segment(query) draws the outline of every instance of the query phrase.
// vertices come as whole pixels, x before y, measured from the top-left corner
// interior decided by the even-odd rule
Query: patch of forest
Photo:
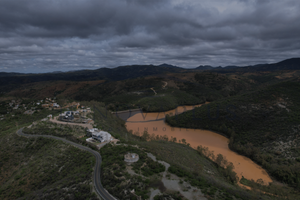
[[[299,125],[300,117],[300,83],[296,80],[275,84],[259,90],[216,101],[179,115],[166,117],[166,122],[172,126],[189,128],[206,129],[212,130],[226,135],[230,140],[229,147],[235,151],[250,158],[265,168],[276,179],[289,184],[297,188],[300,188],[300,175],[299,170],[300,164],[299,137],[300,129]]]
[[[0,199],[58,199],[62,198],[69,199],[99,199],[92,192],[92,179],[93,167],[95,163],[95,158],[89,153],[78,149],[72,146],[56,140],[41,138],[27,138],[18,136],[15,134],[7,134],[0,137]]]

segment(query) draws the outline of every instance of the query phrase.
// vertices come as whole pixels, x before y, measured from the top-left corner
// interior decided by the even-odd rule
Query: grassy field
[[[100,152],[103,158],[102,169],[102,176],[101,176],[104,187],[112,194],[116,197],[120,199],[130,199],[134,196],[128,192],[135,189],[135,193],[145,199],[149,198],[149,188],[155,181],[159,180],[158,178],[162,175],[157,173],[165,171],[165,167],[149,158],[144,151],[132,146],[126,145],[119,145],[117,146],[107,145],[102,148]],[[128,173],[124,159],[124,155],[129,152],[139,154],[139,160],[131,165],[136,175],[132,175]]]

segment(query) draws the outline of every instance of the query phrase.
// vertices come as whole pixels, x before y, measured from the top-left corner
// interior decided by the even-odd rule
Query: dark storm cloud
[[[292,57],[299,57],[300,41],[299,13],[300,3],[296,0],[288,0],[284,1],[276,0],[204,0],[200,1],[192,0],[113,0],[109,1],[101,0],[27,0],[0,0],[0,71],[44,71],[71,70],[85,68],[113,67],[131,64],[153,64],[168,63],[185,67],[195,67],[202,64],[208,64],[216,66],[234,64],[242,65],[253,64],[260,62],[273,62]]]

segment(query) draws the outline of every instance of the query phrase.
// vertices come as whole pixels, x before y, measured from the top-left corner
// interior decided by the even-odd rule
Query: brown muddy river
[[[235,168],[234,170],[237,174],[240,179],[243,176],[249,180],[253,179],[254,180],[262,179],[266,183],[272,182],[271,178],[268,175],[265,170],[248,158],[240,155],[230,150],[228,146],[229,139],[219,134],[206,130],[195,129],[177,128],[171,127],[164,122],[165,115],[172,113],[174,116],[175,112],[177,113],[181,113],[185,111],[193,109],[196,106],[187,106],[183,107],[179,107],[175,110],[168,111],[164,113],[137,113],[127,119],[126,125],[128,130],[132,130],[134,133],[138,132],[141,134],[146,130],[150,134],[155,133],[153,134],[162,136],[166,135],[170,138],[175,137],[179,140],[185,139],[187,143],[190,143],[191,147],[195,148],[200,145],[208,147],[210,151],[213,151],[215,156],[218,154],[222,154],[228,161],[233,163]]]

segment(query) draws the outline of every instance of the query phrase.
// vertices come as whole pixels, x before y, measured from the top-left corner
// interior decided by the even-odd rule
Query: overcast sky
[[[156,65],[166,63],[183,67],[192,68],[201,65],[223,66],[230,65],[247,65],[276,62],[293,57],[300,57],[300,0],[294,0],[25,0],[0,0],[0,71],[13,72],[35,72],[66,71],[82,69],[94,69],[102,67],[114,67],[135,64],[152,64]]]

